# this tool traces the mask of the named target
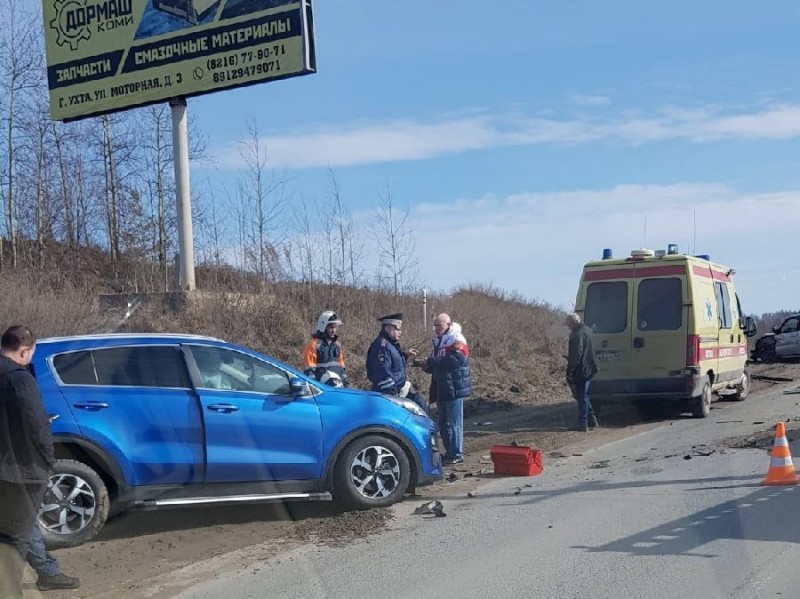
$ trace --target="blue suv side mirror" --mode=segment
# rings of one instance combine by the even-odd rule
[[[300,378],[292,378],[290,381],[290,391],[292,396],[299,397],[306,396],[312,394],[308,383]]]

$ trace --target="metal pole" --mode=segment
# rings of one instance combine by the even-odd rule
[[[187,105],[184,97],[169,99],[169,104],[171,108],[174,167],[176,187],[177,219],[180,263],[179,270],[179,286],[181,290],[190,291],[195,289],[195,278],[193,248],[192,218],[190,192],[188,138],[188,133],[186,109]]]
[[[423,331],[427,331],[428,324],[427,315],[427,289],[423,289]]]

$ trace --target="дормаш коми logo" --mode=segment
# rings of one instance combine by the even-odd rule
[[[93,33],[100,33],[114,30],[118,28],[132,24],[132,0],[55,0],[54,7],[56,16],[50,21],[49,25],[57,34],[56,44],[60,46],[69,46],[71,51],[76,51],[81,40],[89,40]]]

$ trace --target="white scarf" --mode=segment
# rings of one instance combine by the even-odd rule
[[[459,342],[466,346],[467,343],[462,331],[461,325],[456,322],[452,322],[448,330],[443,333],[441,337],[434,336],[432,340],[432,346],[431,357],[443,357],[447,351],[454,343]]]

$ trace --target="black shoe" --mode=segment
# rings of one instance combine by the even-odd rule
[[[588,432],[588,424],[579,423],[570,429],[570,430],[574,431],[583,432]]]
[[[461,464],[464,462],[464,458],[445,458],[444,460],[444,464],[446,465],[450,465]]]
[[[589,417],[588,426],[588,428],[598,428],[599,426],[598,420],[597,420],[596,416],[593,415]]]
[[[52,576],[39,574],[37,581],[37,588],[41,591],[45,591],[63,589],[74,589],[80,587],[80,582],[79,578],[66,575],[62,573]]]

